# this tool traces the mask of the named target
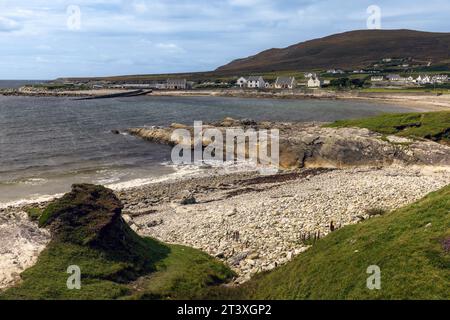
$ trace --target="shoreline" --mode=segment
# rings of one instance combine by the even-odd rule
[[[366,167],[339,169],[317,169],[309,168],[283,172],[272,176],[262,176],[255,172],[243,172],[187,177],[114,191],[124,205],[123,217],[133,230],[143,236],[149,236],[168,243],[183,245],[199,249],[227,263],[239,275],[234,284],[246,282],[256,273],[269,270],[286,263],[309,248],[312,242],[304,240],[325,236],[331,232],[330,225],[338,228],[370,218],[370,209],[394,210],[418,200],[427,194],[450,184],[450,168],[426,166],[392,166],[382,167]],[[0,230],[10,230],[2,234],[0,241],[0,289],[18,281],[20,272],[33,265],[50,239],[50,234],[29,220],[25,210],[29,207],[46,207],[47,201],[19,207],[0,209]]]
[[[227,89],[215,90],[193,90],[161,91],[155,90],[146,96],[165,97],[200,97],[204,96],[217,97],[249,98],[282,100],[287,99],[310,100],[329,100],[352,101],[361,101],[373,103],[392,104],[418,111],[441,111],[450,110],[450,94],[437,95],[430,92],[406,92],[402,93],[398,92],[391,92],[375,93],[357,91],[341,92],[321,90],[316,90],[302,91],[298,90],[290,91],[261,91],[249,90]],[[0,96],[41,97],[71,97],[75,98],[90,97],[94,97],[132,92],[134,90],[112,89],[105,89],[70,91],[44,91],[18,90],[13,89],[0,91]]]

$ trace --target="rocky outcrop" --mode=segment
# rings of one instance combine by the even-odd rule
[[[226,129],[239,127],[246,130],[250,128],[257,129],[269,129],[276,128],[280,130],[280,167],[287,169],[309,167],[324,167],[337,168],[357,166],[389,165],[393,163],[444,166],[450,165],[450,147],[429,140],[416,140],[394,137],[384,137],[383,135],[359,128],[326,128],[317,123],[287,123],[265,122],[257,123],[248,119],[241,121],[227,118],[222,121],[205,125],[203,129],[214,127],[224,132]],[[131,134],[153,142],[174,145],[181,142],[172,139],[172,134],[175,129],[183,128],[189,130],[192,134],[192,128],[177,124],[167,128],[137,128],[127,130]],[[203,139],[203,146],[207,146],[211,142]]]
[[[19,281],[21,272],[35,264],[40,254],[50,240],[50,235],[48,231],[44,229],[39,229],[36,224],[29,220],[26,212],[22,210],[6,209],[0,209],[0,291],[5,288]]]

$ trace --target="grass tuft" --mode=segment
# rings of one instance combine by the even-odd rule
[[[367,118],[351,120],[345,120],[337,121],[326,126],[334,128],[353,127],[366,128],[372,131],[380,133],[384,135],[396,135],[411,138],[427,139],[447,144],[450,144],[450,111],[444,111],[440,112],[416,113],[394,114],[384,114],[379,116]]]

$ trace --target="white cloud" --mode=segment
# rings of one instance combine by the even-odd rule
[[[19,30],[21,27],[21,25],[16,21],[12,19],[5,17],[1,17],[0,15],[0,32],[9,32]]]
[[[195,71],[212,69],[233,59],[247,56],[272,47],[282,47],[303,41],[343,31],[366,28],[366,8],[374,2],[370,0],[286,0],[280,1],[266,0],[67,0],[0,0],[0,78],[20,77],[49,78],[60,76]],[[383,27],[421,29],[432,31],[450,31],[450,23],[447,17],[450,11],[450,2],[446,0],[430,0],[426,3],[415,0],[403,0],[396,2],[385,0],[375,1],[383,9]],[[82,11],[82,28],[80,32],[70,32],[67,27],[67,6],[77,4]],[[34,68],[36,57],[41,57],[39,65],[43,68]]]

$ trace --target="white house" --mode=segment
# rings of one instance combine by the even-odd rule
[[[393,81],[403,81],[406,79],[397,74],[391,74],[386,76],[387,80],[392,82]]]
[[[440,84],[448,82],[448,75],[437,75],[433,76],[431,80],[433,83],[437,83]]]
[[[319,88],[323,85],[322,84],[321,80],[317,77],[315,76],[316,77],[312,77],[308,80],[307,85],[310,88]]]
[[[414,81],[418,84],[430,84],[432,81],[431,77],[427,75],[421,76],[423,75],[419,75],[419,77]]]
[[[168,79],[167,82],[167,89],[175,90],[184,89],[182,90],[187,89],[187,80],[185,79]]]
[[[371,82],[380,82],[384,80],[384,76],[375,76],[371,77]]]
[[[238,79],[236,83],[237,85],[238,86],[242,88],[246,86],[247,84],[247,79],[243,77],[242,77]]]
[[[275,84],[275,88],[278,89],[293,89],[296,85],[296,81],[294,77],[277,77]]]
[[[250,88],[265,88],[265,82],[262,76],[250,76],[247,81],[247,87]]]
[[[331,74],[343,74],[346,73],[342,70],[338,69],[339,70],[334,69],[330,69],[329,71],[328,69],[326,73]]]

